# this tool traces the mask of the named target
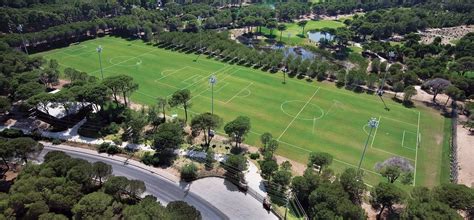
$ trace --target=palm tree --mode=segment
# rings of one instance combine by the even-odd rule
[[[280,32],[280,43],[282,40],[282,32],[286,30],[287,28],[285,24],[279,24],[277,28]]]
[[[302,28],[302,36],[304,37],[305,36],[304,31],[306,25],[308,21],[304,20],[298,22],[298,26]]]

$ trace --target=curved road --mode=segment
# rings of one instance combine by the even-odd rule
[[[86,160],[90,162],[102,161],[111,165],[113,169],[113,174],[119,176],[124,176],[130,179],[138,179],[144,181],[146,186],[146,193],[153,195],[158,198],[161,202],[166,204],[172,201],[181,200],[185,201],[200,211],[203,219],[229,219],[226,215],[204,199],[192,192],[187,193],[185,188],[169,180],[157,175],[153,175],[141,169],[131,166],[125,165],[121,162],[99,156],[77,151],[61,149],[58,149],[51,146],[45,145],[43,151],[40,156],[41,160],[46,153],[50,151],[59,150],[63,151],[72,157]]]
[[[57,146],[44,143],[44,149],[38,158],[41,161],[47,152],[57,150],[63,151],[72,157],[79,158],[92,162],[101,161],[105,162],[111,165],[113,169],[113,174],[119,176],[124,176],[130,179],[138,179],[144,181],[146,186],[146,194],[154,195],[161,202],[166,204],[172,201],[182,200],[192,205],[201,212],[203,219],[209,219],[213,220],[222,219],[242,219],[246,220],[250,219],[269,220],[279,219],[273,214],[263,209],[262,204],[251,196],[243,193],[238,190],[236,186],[225,180],[220,178],[206,178],[197,180],[189,184],[181,182],[181,183],[171,180],[165,176],[142,169],[130,164],[124,164],[124,162],[110,157],[99,154],[95,151],[63,145]]]

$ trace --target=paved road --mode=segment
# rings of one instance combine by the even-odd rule
[[[272,219],[278,219],[275,215],[262,208],[262,204],[251,196],[238,191],[237,187],[229,182],[219,178],[206,178],[195,181],[190,184],[176,182],[171,179],[131,165],[126,165],[121,161],[102,155],[100,155],[92,151],[70,147],[62,147],[61,150],[73,157],[84,159],[91,162],[102,161],[112,165],[114,175],[124,176],[130,179],[139,179],[145,182],[147,189],[146,194],[151,194],[157,197],[162,203],[166,204],[171,201],[182,200],[197,208],[201,213],[204,219],[209,219],[213,220],[222,219],[257,219],[261,220]],[[45,144],[45,148],[39,158],[41,159],[47,152],[54,150],[59,150],[53,145],[49,145]]]
[[[147,189],[145,193],[155,195],[161,202],[166,204],[171,201],[182,200],[197,208],[201,213],[203,219],[229,219],[226,215],[204,199],[192,192],[186,192],[186,189],[175,183],[157,175],[154,175],[138,168],[131,166],[124,165],[123,163],[110,159],[98,156],[75,151],[69,151],[61,149],[71,156],[76,158],[80,158],[89,161],[89,162],[102,161],[112,165],[114,175],[124,176],[130,179],[138,179],[144,181]],[[41,158],[48,152],[56,149],[46,145],[40,157]]]

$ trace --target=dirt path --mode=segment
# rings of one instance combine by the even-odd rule
[[[458,152],[457,152],[459,167],[458,179],[458,183],[468,185],[466,186],[473,187],[474,185],[474,159],[473,161],[474,155],[474,135],[461,125],[458,125],[457,130],[457,134]]]

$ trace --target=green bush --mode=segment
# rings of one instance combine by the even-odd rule
[[[120,126],[114,122],[111,123],[107,126],[101,129],[100,134],[101,132],[101,135],[105,136],[111,134],[115,134],[119,132],[120,128]]]
[[[159,157],[156,156],[150,152],[145,152],[145,154],[141,157],[141,161],[145,164],[148,165],[157,166],[161,165],[159,163]]]
[[[63,142],[59,139],[56,138],[52,140],[52,144],[54,145],[58,145],[62,143]]]
[[[190,163],[185,165],[184,165],[181,170],[181,179],[187,182],[189,182],[195,180],[197,177],[197,168],[195,164],[194,163]]]
[[[260,155],[257,151],[256,153],[252,153],[249,155],[250,159],[256,160],[260,158]]]
[[[103,153],[107,152],[107,150],[110,145],[111,144],[107,142],[103,142],[105,143],[100,144],[97,148],[98,153]]]
[[[115,143],[114,144],[118,145],[122,145],[123,142],[121,138],[119,137],[115,137],[111,140]]]
[[[0,136],[2,136],[8,138],[16,138],[25,136],[24,132],[22,130],[11,128],[7,128],[0,132]]]
[[[119,153],[123,152],[122,151],[122,149],[115,145],[110,144],[108,147],[106,152],[109,154],[113,155]]]

